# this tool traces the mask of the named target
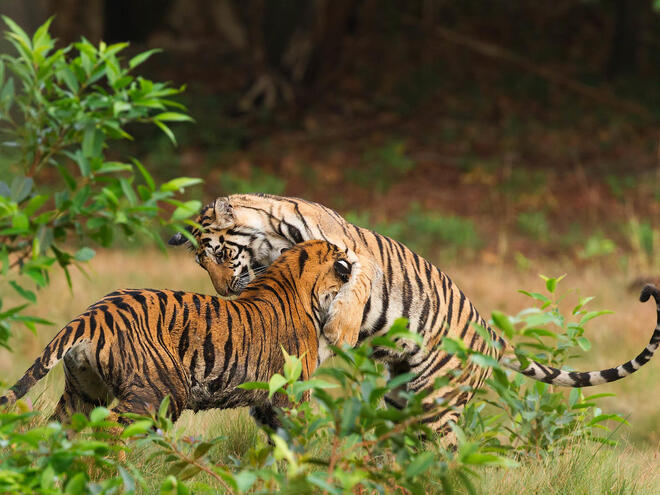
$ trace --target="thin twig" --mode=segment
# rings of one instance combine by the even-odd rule
[[[330,477],[328,480],[328,483],[334,478],[333,473],[337,460],[337,449],[339,442],[339,437],[335,434],[333,441],[328,473]],[[324,490],[323,495],[326,495],[327,491],[328,490]]]
[[[200,463],[195,459],[191,458],[186,455],[176,446],[174,442],[170,441],[169,444],[172,449],[179,458],[185,462],[193,465],[197,467],[201,470],[208,474],[221,483],[223,487],[228,493],[233,494],[235,493],[223,479],[216,473],[212,470],[206,466]]]

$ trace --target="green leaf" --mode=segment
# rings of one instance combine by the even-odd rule
[[[534,299],[545,303],[551,303],[550,299],[546,296],[542,294],[534,292],[530,292],[523,290],[518,290],[518,292]]]
[[[135,493],[135,481],[130,474],[123,466],[119,465],[118,468],[120,475],[122,479],[124,490],[122,492],[128,494]]]
[[[67,495],[84,495],[87,493],[86,488],[87,478],[86,473],[78,472],[71,477],[67,483],[65,489],[64,493]]]
[[[211,442],[202,442],[196,447],[193,456],[196,460],[197,459],[205,455],[215,444]]]
[[[246,390],[254,390],[258,389],[269,390],[269,384],[264,382],[246,382],[237,386],[237,388],[240,388]]]
[[[196,200],[191,200],[183,203],[175,209],[171,217],[171,221],[183,220],[190,217],[195,214],[200,210],[201,206],[201,202]]]
[[[57,71],[57,77],[65,83],[69,90],[73,93],[78,93],[80,88],[78,80],[74,74],[68,66],[64,65]]]
[[[16,291],[18,293],[24,298],[28,300],[33,303],[36,303],[36,295],[32,291],[25,289],[18,284],[14,281],[9,281],[10,284]]]
[[[155,183],[152,177],[149,173],[144,167],[138,159],[133,159],[133,164],[137,167],[144,179],[146,184],[150,191],[154,192],[155,188]]]
[[[8,17],[3,15],[2,17],[3,21],[7,24],[11,31],[21,42],[27,48],[31,50],[32,49],[32,45],[31,41],[29,37],[13,20]],[[46,22],[50,22],[50,20]]]
[[[138,202],[137,197],[129,180],[124,177],[119,178],[120,185],[125,197],[127,198],[131,206],[135,206]]]
[[[286,378],[279,373],[275,373],[271,378],[269,382],[269,393],[268,397],[270,398],[278,391],[288,382]]]
[[[577,342],[581,349],[585,351],[589,351],[591,348],[591,344],[588,338],[582,336],[577,338]]]
[[[183,192],[184,188],[197,184],[202,183],[202,179],[198,178],[183,177],[179,177],[171,180],[161,185],[160,190],[163,191],[176,191]]]
[[[592,296],[590,297],[581,298],[576,306],[572,309],[572,314],[575,315],[589,302],[595,298]]]
[[[118,206],[119,202],[118,198],[112,190],[106,187],[102,188],[102,190],[103,195],[115,206]]]
[[[127,426],[121,434],[121,438],[126,438],[138,435],[143,434],[149,431],[153,425],[153,422],[150,420],[139,420]]]
[[[288,381],[293,381],[298,380],[302,372],[302,361],[298,357],[285,354],[285,363],[283,369],[284,375]]]
[[[37,29],[33,37],[32,42],[35,51],[36,51],[43,46],[46,46],[50,44],[50,37],[48,33],[49,27],[55,17],[51,16],[48,20]]]
[[[472,354],[469,359],[476,364],[482,367],[488,368],[495,367],[499,366],[499,362],[493,357],[482,354]]]
[[[392,390],[408,382],[417,376],[417,374],[412,372],[400,374],[387,381],[387,388]]]
[[[234,476],[238,489],[239,493],[245,493],[250,489],[257,479],[257,476],[252,472],[248,470],[243,470]]]
[[[177,146],[177,142],[175,137],[173,133],[169,128],[169,127],[160,121],[158,120],[154,120],[155,125],[157,125],[166,135],[170,140],[174,146]]]
[[[415,457],[407,466],[405,472],[405,478],[412,478],[423,473],[425,471],[435,462],[436,462],[434,453],[429,452],[423,452]]]
[[[16,202],[20,203],[27,198],[32,190],[34,183],[33,179],[29,177],[20,176],[16,176],[12,181],[10,189],[11,191],[11,199]]]
[[[295,396],[301,396],[303,392],[313,389],[323,389],[338,388],[340,384],[328,382],[324,380],[318,379],[311,379],[304,381],[299,381],[295,382],[292,386],[292,391]]]
[[[131,165],[121,162],[112,161],[108,162],[104,162],[99,168],[94,171],[99,174],[108,173],[120,172],[125,171],[132,171]]]
[[[25,231],[29,229],[29,220],[26,214],[22,212],[18,212],[13,216],[12,221],[12,227],[19,231]]]
[[[163,51],[159,49],[152,49],[145,52],[139,54],[133,57],[129,61],[129,68],[132,69],[139,65],[143,63],[154,54]]]
[[[612,314],[612,311],[606,310],[602,310],[600,311],[591,311],[584,314],[580,320],[579,325],[580,326],[584,326],[584,324],[590,320],[595,318],[601,316],[601,315]]]
[[[55,486],[57,479],[56,474],[53,467],[49,463],[41,472],[40,481],[40,485],[44,493],[50,492]]]
[[[549,330],[533,327],[535,328],[531,328],[525,329],[522,333],[522,335],[528,337],[544,337],[557,338],[557,334]]]
[[[47,195],[39,195],[32,197],[24,208],[23,211],[28,217],[33,216],[50,197]]]
[[[56,167],[58,171],[64,180],[70,190],[73,191],[77,188],[77,182],[69,172],[64,166],[58,164]]]
[[[171,399],[170,395],[166,395],[161,402],[160,407],[159,405],[158,416],[160,418],[165,418],[168,416],[168,412],[171,401]]]
[[[512,339],[515,333],[514,328],[510,320],[507,316],[502,313],[498,311],[493,311],[491,316],[495,325],[501,330],[502,330],[508,339]]]
[[[91,260],[95,255],[95,251],[92,249],[88,247],[83,247],[75,253],[74,258],[79,261],[84,262]]]
[[[2,276],[6,276],[8,272],[10,264],[9,259],[7,246],[3,245],[1,250],[0,251],[0,259],[2,263]]]
[[[104,407],[95,407],[90,414],[90,421],[93,423],[99,423],[106,419],[110,415],[110,411]]]
[[[23,273],[32,279],[36,283],[41,287],[45,287],[47,285],[46,280],[43,273],[41,269],[33,268],[27,268],[23,270]]]
[[[458,357],[462,357],[466,355],[467,347],[462,340],[455,339],[447,337],[444,337],[441,344],[441,348],[446,352],[453,355],[457,355]]]
[[[188,115],[176,112],[164,112],[159,114],[154,117],[157,121],[162,121],[183,122],[194,122],[194,120]]]
[[[0,91],[0,102],[5,109],[5,112],[8,112],[11,104],[14,97],[15,90],[14,89],[14,83],[13,79],[8,79],[3,85]]]
[[[362,409],[362,403],[357,398],[353,397],[345,402],[345,406],[341,416],[341,420],[340,431],[344,436],[353,431],[355,426],[356,420]]]
[[[104,138],[103,132],[95,126],[87,126],[83,134],[82,151],[84,157],[89,158],[99,156],[102,154],[102,149]]]

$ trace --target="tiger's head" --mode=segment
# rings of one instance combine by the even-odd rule
[[[243,208],[238,212],[234,210],[229,199],[221,197],[202,208],[194,220],[202,229],[190,227],[186,230],[197,240],[197,247],[192,248],[192,244],[182,233],[177,233],[167,242],[171,245],[187,245],[194,250],[196,262],[207,271],[218,294],[224,297],[239,295],[247,284],[266,269],[285,250],[295,244],[285,236],[265,234],[270,230],[263,222],[267,221],[260,215]]]

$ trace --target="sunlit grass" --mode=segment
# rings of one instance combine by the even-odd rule
[[[657,472],[657,452],[645,449],[640,450],[631,446],[611,448],[599,448],[598,444],[579,442],[560,454],[539,458],[522,459],[519,467],[509,470],[486,468],[479,470],[479,480],[474,484],[478,487],[478,493],[493,495],[535,494],[552,495],[623,495],[658,494],[660,489],[660,477]]]

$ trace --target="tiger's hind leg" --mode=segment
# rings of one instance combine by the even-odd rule
[[[109,387],[99,374],[95,363],[95,359],[89,342],[82,342],[69,350],[64,357],[65,389],[50,419],[66,423],[73,413],[78,412],[88,416],[95,407],[106,406],[111,402],[113,395]]]
[[[125,413],[137,414],[148,416],[154,413],[158,410],[160,404],[167,394],[160,391],[156,396],[154,393],[149,394],[143,389],[141,390],[129,389],[129,391],[124,391],[119,398],[119,402],[111,409],[108,420],[117,423],[122,426],[112,427],[109,431],[121,446],[126,442],[120,439],[123,427],[129,425],[133,420],[124,416]],[[168,411],[173,423],[177,420],[186,404],[188,399],[187,392],[185,397],[177,397],[170,393],[170,406]],[[117,455],[117,459],[121,462],[126,462],[126,449],[122,448]]]
[[[430,390],[429,395],[423,399],[424,408],[428,411],[423,421],[427,425],[441,436],[441,444],[446,448],[455,449],[457,440],[451,425],[459,423],[461,416],[466,405],[486,378],[490,375],[490,369],[481,367],[472,362],[464,368],[458,359],[439,352],[434,358],[432,354],[426,359],[430,362],[424,363],[414,371],[418,372],[419,376],[408,383],[408,390],[414,391],[425,390]],[[446,363],[434,373],[424,374],[419,368],[428,370],[434,362],[439,363]],[[449,374],[449,383],[438,388],[434,388],[435,381]],[[461,370],[458,374],[452,375],[450,370]]]
[[[281,422],[277,414],[276,408],[268,401],[257,406],[250,407],[250,415],[261,429],[265,429],[267,436],[267,440],[270,445],[274,445],[274,444],[270,436],[270,431],[275,432],[281,426]]]
[[[273,405],[268,402],[266,402],[259,405],[250,407],[250,414],[251,416],[259,426],[265,427],[270,429],[274,432],[282,424],[278,417],[277,412]]]

